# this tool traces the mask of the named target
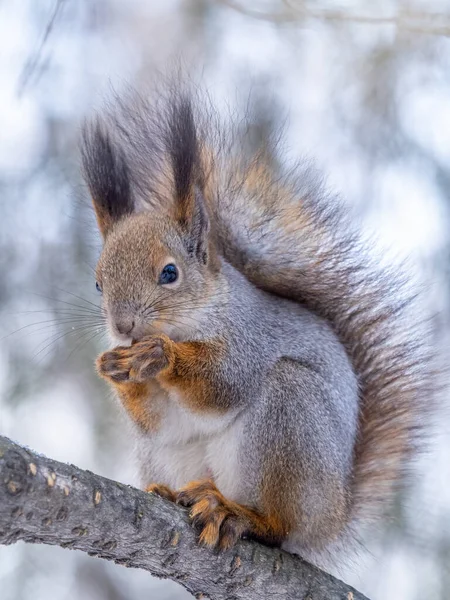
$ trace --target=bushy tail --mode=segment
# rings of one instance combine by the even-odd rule
[[[256,285],[268,291],[303,303],[330,323],[345,346],[358,377],[360,389],[359,429],[354,454],[354,467],[351,488],[351,521],[370,520],[378,517],[405,479],[412,458],[423,440],[436,391],[432,345],[432,321],[423,315],[405,275],[376,266],[373,255],[355,233],[340,199],[328,195],[313,169],[307,164],[297,166],[295,175],[272,177],[265,167],[263,154],[250,161],[238,175],[241,184],[227,187],[238,191],[217,194],[213,209],[224,256]]]

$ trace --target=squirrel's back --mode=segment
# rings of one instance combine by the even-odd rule
[[[354,453],[350,504],[353,520],[370,519],[379,515],[404,479],[422,436],[435,393],[430,323],[418,309],[406,277],[398,271],[379,268],[349,221],[346,209],[339,199],[327,193],[314,169],[306,162],[285,173],[274,173],[267,161],[268,144],[249,157],[231,125],[226,133],[207,101],[203,106],[196,94],[190,95],[173,88],[154,103],[137,96],[119,102],[107,120],[111,132],[127,157],[136,203],[164,212],[170,211],[174,191],[193,184],[201,188],[208,205],[216,245],[223,257],[259,288],[303,304],[328,321],[344,346],[357,375],[360,389],[359,427]]]

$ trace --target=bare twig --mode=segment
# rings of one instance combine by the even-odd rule
[[[389,25],[401,30],[413,33],[450,37],[450,20],[449,15],[428,13],[421,13],[401,11],[391,16],[383,16],[359,14],[355,12],[326,9],[310,9],[304,1],[284,0],[285,9],[275,12],[263,12],[248,7],[233,0],[219,0],[217,2],[251,18],[280,24],[285,23],[294,23],[307,18],[332,22],[366,24],[371,25]]]
[[[53,12],[47,24],[42,38],[37,49],[26,63],[20,76],[17,91],[17,95],[20,97],[23,93],[29,82],[36,70],[41,59],[42,53],[46,45],[54,27],[56,21],[66,0],[56,0]]]
[[[43,457],[0,436],[0,544],[11,544],[21,540],[32,543],[43,543],[76,549],[126,566],[144,569],[156,576],[175,580],[198,598],[217,600],[253,600],[267,598],[277,598],[287,600],[365,600],[362,595],[345,584],[293,555],[249,541],[242,541],[232,550],[219,554],[199,546],[185,510],[160,498],[104,478],[87,471]]]

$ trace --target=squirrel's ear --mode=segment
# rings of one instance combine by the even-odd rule
[[[200,262],[204,264],[208,264],[209,254],[209,240],[210,222],[204,199],[203,194],[197,186],[193,186],[189,200],[184,202],[182,205],[183,210],[179,212],[179,221],[182,228],[186,233],[186,243],[189,253],[197,257]]]
[[[121,148],[112,142],[109,135],[102,127],[98,121],[94,125],[84,128],[82,148],[82,164],[84,177],[89,188],[101,234],[105,238],[115,222],[134,211],[134,203],[132,199],[129,170],[124,153]]]

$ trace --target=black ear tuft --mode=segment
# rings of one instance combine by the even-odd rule
[[[179,208],[180,215],[191,212],[194,189],[194,185],[199,184],[200,171],[199,164],[198,140],[191,101],[187,96],[173,98],[169,106],[166,144],[172,167],[175,198]]]
[[[104,129],[98,121],[94,124],[85,127],[83,132],[82,155],[83,174],[90,191],[101,232],[104,238],[115,222],[134,211],[134,205],[131,189],[129,168],[124,153],[121,148],[113,144],[108,133]]]
[[[204,264],[208,263],[209,234],[210,226],[208,214],[202,190],[203,186],[203,180],[199,154],[199,145],[191,99],[187,96],[177,96],[172,98],[168,108],[167,118],[166,145],[172,168],[176,211],[177,220],[185,232],[187,250]]]

